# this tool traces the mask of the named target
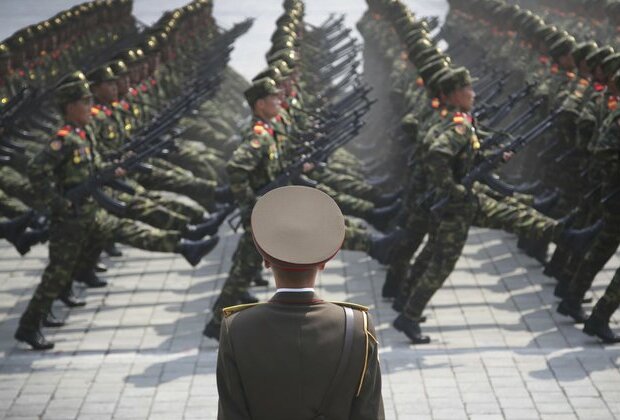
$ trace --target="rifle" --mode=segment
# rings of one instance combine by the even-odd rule
[[[297,180],[303,173],[303,168],[305,163],[316,162],[323,162],[337,149],[345,144],[356,136],[364,125],[359,119],[351,130],[341,134],[340,136],[325,144],[324,147],[315,149],[310,153],[301,156],[284,169],[275,179],[258,189],[255,196],[261,196],[274,189],[287,185],[292,181]],[[241,224],[241,210],[237,207],[233,213],[229,216],[228,223],[231,228],[236,232]]]
[[[601,199],[601,203],[607,211],[611,213],[616,214],[620,213],[620,188],[616,188],[616,189],[612,191]]]
[[[494,114],[492,119],[489,122],[490,125],[495,125],[502,121],[512,110],[516,104],[529,95],[531,89],[537,85],[537,82],[532,82],[527,84],[519,90],[510,94],[503,104],[498,105],[498,109]]]
[[[318,26],[313,25],[307,22],[304,23],[312,30],[307,36],[314,37],[320,37],[327,36],[334,32],[338,31],[343,26],[345,17],[344,15],[340,15],[339,19],[334,19],[335,15],[334,14],[330,14],[327,20]]]
[[[559,108],[526,133],[518,137],[507,145],[495,152],[489,157],[484,159],[476,165],[460,180],[460,184],[464,185],[469,192],[474,182],[479,181],[486,183],[488,186],[505,195],[510,195],[515,192],[511,189],[503,190],[504,184],[499,183],[497,178],[495,178],[491,175],[491,171],[502,161],[504,153],[509,152],[515,152],[524,147],[549,128],[551,127],[555,118],[559,114],[560,110]],[[449,196],[441,198],[435,202],[431,202],[437,192],[433,190],[425,194],[421,198],[417,203],[424,208],[428,208],[431,212],[436,213],[446,206],[450,200]]]
[[[147,158],[157,153],[173,140],[170,138],[165,138],[136,154],[127,157],[117,164],[113,164],[103,169],[97,171],[83,182],[71,188],[64,193],[64,197],[71,201],[76,207],[80,205],[85,201],[87,197],[92,196],[102,208],[111,213],[123,217],[126,212],[126,204],[115,200],[105,194],[101,189],[106,186],[126,192],[133,191],[124,187],[122,181],[117,180],[115,173],[117,169],[122,168],[129,172],[137,165]]]

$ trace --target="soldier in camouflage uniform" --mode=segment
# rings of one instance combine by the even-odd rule
[[[562,224],[531,211],[506,203],[497,201],[486,195],[468,191],[459,181],[473,165],[481,147],[474,121],[470,115],[475,97],[469,72],[463,68],[458,68],[443,76],[439,83],[442,92],[446,99],[449,113],[435,132],[436,136],[429,145],[425,160],[427,187],[433,190],[436,197],[450,197],[450,201],[441,210],[441,214],[433,223],[427,247],[431,248],[429,263],[417,283],[410,291],[401,313],[394,323],[396,329],[406,334],[414,344],[428,343],[431,339],[422,335],[419,324],[423,320],[422,311],[435,293],[441,286],[452,270],[458,259],[467,238],[470,224],[486,227],[500,229],[535,237],[578,242],[583,239],[590,239],[596,232],[575,233],[566,230]],[[510,159],[511,153],[504,153],[504,161]]]
[[[88,125],[91,117],[91,95],[86,78],[80,71],[69,76],[57,90],[57,100],[66,123],[50,141],[47,147],[33,158],[30,165],[30,176],[33,185],[51,210],[50,246],[50,261],[44,272],[42,280],[20,320],[15,336],[16,340],[28,343],[33,349],[44,350],[52,348],[53,344],[45,339],[41,332],[41,322],[51,326],[63,325],[53,318],[48,318],[54,299],[59,298],[68,306],[83,306],[84,302],[76,299],[71,293],[71,282],[72,274],[94,264],[104,244],[114,239],[127,244],[145,249],[162,252],[177,252],[183,254],[188,261],[194,265],[217,244],[217,237],[195,243],[182,240],[179,232],[158,230],[124,219],[116,218],[99,209],[92,198],[88,197],[79,203],[70,202],[63,196],[67,190],[87,180],[92,174],[101,160],[96,152],[96,141]],[[124,176],[124,170],[120,167],[116,169],[116,176]]]
[[[256,199],[256,191],[276,178],[283,168],[280,158],[281,150],[273,134],[273,129],[268,122],[279,114],[279,92],[273,79],[264,78],[255,81],[245,93],[246,98],[254,114],[250,129],[240,146],[236,149],[227,167],[232,191],[239,206],[244,231],[234,252],[232,265],[227,279],[212,309],[213,317],[206,326],[203,334],[208,337],[218,339],[222,316],[222,309],[228,306],[236,305],[247,291],[249,283],[262,266],[262,261],[253,244],[249,215]]]

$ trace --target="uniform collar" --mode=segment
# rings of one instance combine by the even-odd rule
[[[300,289],[301,291],[289,291],[292,289],[279,289],[274,296],[270,299],[269,303],[288,304],[314,304],[321,303],[324,301],[315,294],[314,289]]]

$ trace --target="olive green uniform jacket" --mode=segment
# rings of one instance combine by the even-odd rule
[[[241,310],[237,307],[224,309],[225,317],[222,324],[217,367],[217,377],[219,396],[219,420],[263,419],[276,420],[308,420],[315,419],[338,420],[373,420],[384,419],[381,391],[381,378],[375,333],[366,308],[352,304],[324,302],[312,292],[279,292],[267,303]],[[347,364],[338,386],[329,391],[343,351],[345,323],[345,308],[352,307],[354,316],[353,340]],[[323,399],[329,394],[331,399],[325,412],[319,413]]]

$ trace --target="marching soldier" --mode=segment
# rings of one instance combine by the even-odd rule
[[[117,219],[99,208],[90,196],[78,204],[67,200],[64,195],[70,189],[84,182],[91,176],[100,164],[99,156],[96,151],[96,140],[89,125],[91,119],[92,97],[86,77],[80,72],[75,72],[65,79],[56,91],[56,98],[65,124],[50,140],[47,146],[31,160],[29,174],[32,185],[51,211],[50,221],[49,260],[41,281],[21,318],[15,336],[17,340],[28,344],[35,350],[45,350],[53,348],[54,344],[45,339],[41,331],[41,324],[56,327],[64,324],[49,314],[54,300],[59,297],[68,307],[84,306],[85,302],[76,299],[71,290],[73,273],[84,272],[94,266],[103,246],[115,239],[122,243],[153,251],[180,253],[194,266],[219,242],[217,237],[195,242],[183,240],[178,232],[153,229],[126,219]],[[125,170],[119,167],[114,173],[118,176],[124,176]]]

